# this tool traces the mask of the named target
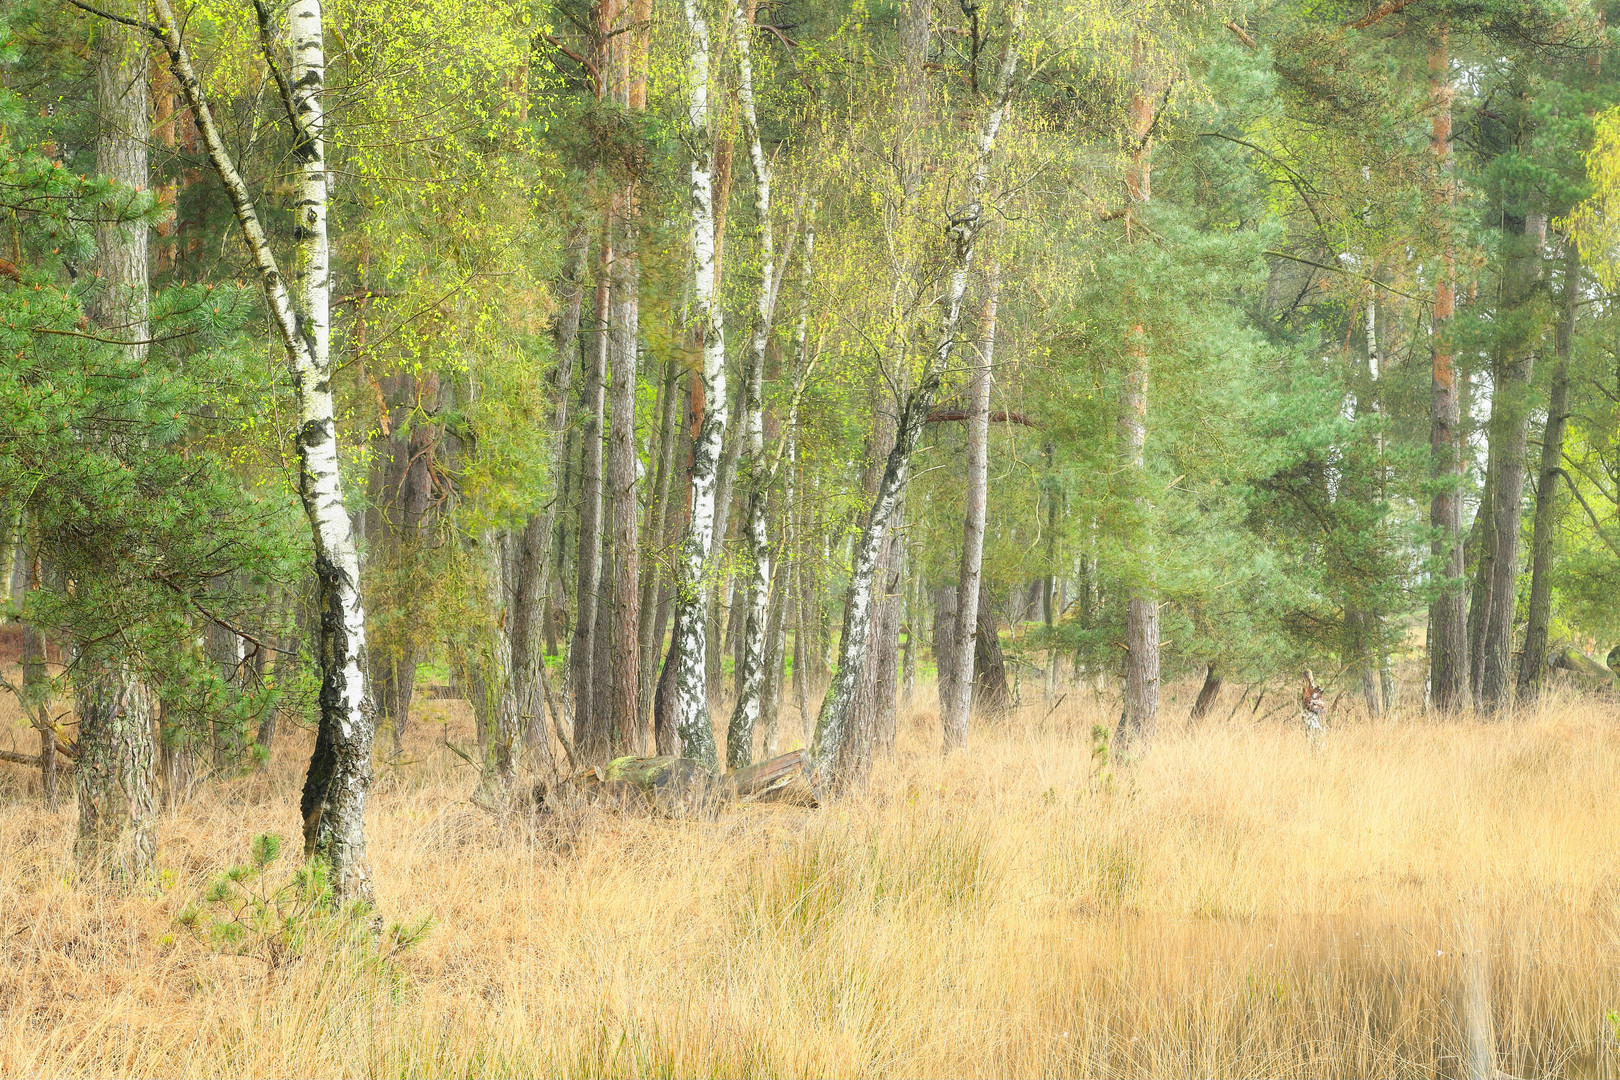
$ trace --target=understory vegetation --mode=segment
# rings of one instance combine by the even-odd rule
[[[1465,1075],[1469,1038],[1483,1026],[1505,1071],[1516,1076],[1611,1076],[1620,1065],[1614,1011],[1620,999],[1612,814],[1620,773],[1607,707],[1557,694],[1512,724],[1396,716],[1343,723],[1314,751],[1288,721],[1214,723],[1165,731],[1151,759],[1113,776],[1092,753],[1091,727],[1109,719],[1087,696],[1027,709],[974,733],[970,756],[938,757],[931,706],[908,708],[897,754],[880,768],[869,791],[822,809],[757,805],[702,823],[585,810],[504,829],[466,799],[466,765],[436,742],[472,736],[464,704],[429,704],[402,762],[381,772],[370,822],[380,911],[432,924],[404,948],[381,922],[332,916],[305,925],[294,952],[272,964],[265,953],[208,943],[182,926],[224,868],[248,861],[259,824],[292,814],[306,748],[289,744],[265,772],[215,784],[158,821],[159,877],[133,894],[72,886],[69,814],[11,803],[0,830],[7,871],[0,885],[0,1070],[11,1075],[571,1075],[1176,1076],[1199,1075]],[[1470,980],[1487,1004],[1469,1016]]]

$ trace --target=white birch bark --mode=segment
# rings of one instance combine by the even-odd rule
[[[763,391],[765,356],[775,310],[775,255],[771,216],[771,170],[760,138],[753,90],[750,45],[751,27],[743,0],[735,0],[732,19],[739,72],[738,96],[754,179],[760,271],[755,316],[745,375],[743,407],[743,440],[748,462],[748,516],[745,527],[750,559],[742,667],[737,673],[739,696],[728,728],[727,763],[733,769],[751,764],[753,734],[759,718],[767,652],[766,631],[772,564],[766,517],[771,476],[764,456]]]
[[[222,182],[266,293],[274,323],[287,352],[298,412],[299,492],[312,533],[320,610],[321,721],[302,801],[306,854],[328,863],[336,896],[341,900],[369,900],[372,890],[364,843],[364,806],[370,779],[373,727],[364,666],[364,618],[357,557],[341,483],[331,382],[333,374],[329,349],[330,252],[327,234],[328,173],[324,153],[324,49],[320,0],[295,0],[289,11],[290,89],[300,183],[294,280],[296,303],[266,237],[250,195],[225,146],[167,0],[152,0],[160,41],[200,132],[212,166]]]
[[[723,312],[718,296],[715,266],[714,146],[709,113],[709,29],[697,0],[683,0],[691,39],[688,61],[688,127],[694,150],[689,183],[695,301],[703,338],[703,387],[706,413],[693,450],[691,512],[682,552],[676,602],[680,632],[674,706],[675,722],[684,755],[713,768],[718,766],[706,690],[706,613],[704,609],[704,580],[714,535],[715,479],[727,418]]]
[[[974,361],[969,388],[964,536],[959,571],[959,589],[949,679],[942,682],[947,699],[943,719],[944,746],[948,750],[962,747],[966,740],[973,692],[975,645],[978,628],[978,608],[987,507],[989,404],[1000,280],[998,268],[992,266],[988,272],[980,349]]]
[[[1023,0],[1014,0],[991,105],[979,133],[967,204],[954,213],[949,223],[952,266],[945,294],[940,298],[941,322],[938,341],[917,384],[901,407],[895,438],[867,520],[853,554],[849,601],[846,609],[837,667],[817,720],[813,749],[815,781],[825,788],[835,783],[848,730],[851,706],[864,669],[873,605],[874,573],[880,550],[909,474],[910,459],[954,349],[962,299],[971,267],[975,242],[984,220],[982,200],[988,177],[989,158],[1009,103],[1024,23]]]

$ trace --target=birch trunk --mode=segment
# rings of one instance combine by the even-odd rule
[[[981,342],[971,370],[968,398],[965,516],[954,627],[951,637],[950,679],[941,679],[944,746],[947,751],[965,746],[972,703],[976,635],[979,623],[978,607],[987,506],[989,408],[1000,279],[999,269],[992,264],[987,274],[985,303],[981,321]]]
[[[273,322],[287,352],[298,409],[299,490],[314,542],[320,625],[321,719],[302,799],[306,855],[327,862],[338,900],[369,900],[372,890],[364,843],[364,805],[370,779],[373,726],[364,666],[364,618],[357,558],[338,467],[329,346],[329,256],[326,227],[327,183],[323,136],[324,51],[319,0],[295,0],[290,12],[290,79],[300,191],[297,208],[298,236],[293,284],[299,297],[296,306],[267,240],[252,200],[225,146],[167,0],[152,0],[158,32],[215,171],[225,189],[268,298]]]
[[[684,754],[712,769],[717,767],[712,720],[707,702],[705,585],[714,527],[715,476],[727,419],[723,310],[717,291],[715,210],[713,184],[714,141],[709,112],[709,30],[697,0],[683,0],[691,41],[688,63],[688,133],[694,150],[689,184],[695,298],[703,345],[702,389],[707,406],[693,450],[691,510],[679,565],[677,635],[673,719]]]
[[[1461,414],[1455,366],[1449,339],[1449,323],[1455,311],[1454,270],[1451,223],[1454,186],[1451,176],[1452,89],[1446,29],[1441,27],[1431,43],[1428,62],[1431,99],[1435,106],[1430,143],[1439,175],[1435,198],[1435,226],[1441,240],[1441,257],[1432,312],[1431,469],[1437,487],[1430,504],[1431,552],[1439,576],[1438,591],[1429,608],[1430,701],[1441,712],[1466,707],[1471,703],[1461,516],[1462,449],[1458,437]]]
[[[604,380],[609,360],[610,341],[609,320],[611,316],[609,270],[612,256],[609,231],[605,230],[596,272],[594,341],[590,345],[581,402],[581,478],[578,537],[576,626],[569,658],[575,701],[573,740],[578,765],[599,764],[607,759],[608,749],[606,734],[597,722],[598,686],[594,675],[602,549],[601,523],[602,495]]]
[[[982,198],[987,179],[989,158],[1010,98],[1024,22],[1023,0],[1014,0],[1008,33],[1000,60],[994,99],[977,139],[977,152],[969,185],[969,202],[953,215],[947,232],[953,249],[946,290],[940,301],[941,323],[938,343],[914,389],[908,394],[898,417],[895,440],[864,527],[855,548],[838,663],[817,720],[813,752],[817,782],[826,790],[839,781],[839,761],[848,734],[851,704],[864,670],[872,610],[873,579],[880,551],[909,474],[910,459],[938,391],[944,372],[954,351],[956,332],[977,236],[983,224]]]
[[[153,854],[150,820],[153,812],[154,756],[150,694],[126,659],[109,651],[120,646],[113,642],[79,643],[74,675],[79,719],[79,760],[74,771],[80,812],[75,857],[82,871],[133,883],[150,872]],[[99,175],[142,190],[148,187],[148,48],[139,30],[109,21],[98,28],[95,49],[97,123],[96,162]],[[146,224],[97,223],[95,267],[100,287],[89,307],[89,317],[97,325],[134,344],[123,347],[130,362],[145,363],[151,308]],[[43,729],[41,742],[52,750],[50,766],[54,772],[54,731]]]
[[[1566,239],[1566,252],[1562,315],[1556,330],[1555,365],[1550,377],[1548,411],[1543,436],[1536,492],[1532,544],[1532,576],[1525,643],[1518,670],[1517,687],[1520,698],[1532,703],[1539,694],[1546,670],[1550,619],[1554,530],[1562,512],[1561,490],[1563,441],[1568,414],[1569,366],[1582,273],[1578,247],[1572,239]]]
[[[744,378],[742,442],[748,459],[748,499],[745,532],[749,563],[742,663],[736,674],[738,697],[728,728],[727,765],[733,769],[752,764],[753,734],[759,720],[767,654],[767,618],[771,592],[772,552],[767,529],[768,494],[772,479],[764,454],[764,382],[765,356],[774,317],[776,272],[771,210],[771,172],[760,137],[754,99],[750,46],[751,24],[744,0],[735,0],[732,18],[739,73],[738,96],[754,179],[759,267],[755,316]]]

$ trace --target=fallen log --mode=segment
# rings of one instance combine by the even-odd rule
[[[693,759],[670,756],[616,758],[603,766],[581,772],[569,780],[573,790],[588,802],[649,811],[672,818],[712,819],[726,803],[778,801],[814,807],[820,802],[811,781],[808,757],[800,750],[721,775],[714,775]]]
[[[38,756],[32,756],[10,751],[0,750],[0,761],[12,762],[34,768],[39,768],[41,764]],[[70,771],[74,764],[74,758],[62,754],[60,745],[56,762],[56,769],[60,772]]]
[[[1570,645],[1558,648],[1549,662],[1549,666],[1560,669],[1568,670],[1587,677],[1609,682],[1615,679],[1614,671]]]

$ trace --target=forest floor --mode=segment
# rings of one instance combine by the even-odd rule
[[[72,802],[47,812],[26,769],[0,764],[0,1076],[832,1075],[841,1076],[1437,1076],[1463,1073],[1470,1045],[1495,1047],[1500,1068],[1515,1077],[1620,1075],[1620,830],[1620,747],[1613,704],[1562,698],[1510,721],[1345,720],[1313,750],[1293,715],[1255,722],[1247,708],[1186,731],[1184,693],[1143,761],[1124,767],[1094,753],[1093,726],[1109,719],[1080,693],[976,730],[968,752],[942,761],[930,686],[904,715],[900,752],[877,767],[869,789],[822,809],[749,806],[704,824],[580,812],[498,827],[469,801],[472,771],[438,742],[473,740],[463,703],[425,701],[401,762],[380,765],[367,829],[379,918],[302,921],[292,934],[247,932],[230,953],[181,921],[223,869],[247,860],[253,836],[277,830],[295,847],[304,742],[288,739],[266,772],[207,784],[157,824],[159,879],[130,896],[72,884]],[[432,926],[415,946],[395,951],[372,927],[429,916]],[[291,857],[271,866],[272,886],[292,873]]]

